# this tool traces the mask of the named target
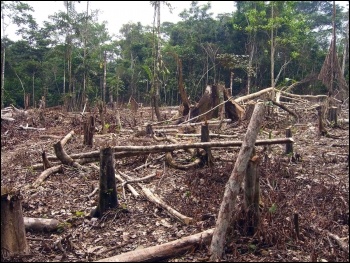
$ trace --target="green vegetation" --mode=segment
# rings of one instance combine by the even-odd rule
[[[1,1],[2,24],[15,23],[18,27],[17,33],[23,38],[16,42],[8,38],[4,27],[1,35],[2,107],[12,104],[19,107],[25,108],[25,98],[29,96],[28,107],[37,105],[40,98],[45,95],[47,107],[65,103],[71,105],[71,110],[81,110],[87,97],[91,103],[98,100],[127,103],[131,95],[143,105],[149,105],[154,94],[159,92],[160,105],[179,105],[178,86],[178,71],[174,53],[182,60],[183,83],[188,96],[194,101],[198,101],[206,85],[222,82],[229,88],[231,71],[234,73],[233,89],[234,95],[250,93],[272,86],[279,88],[303,80],[309,76],[317,76],[323,64],[328,51],[332,34],[332,1],[234,1],[236,12],[221,14],[214,19],[210,11],[211,7],[210,2],[201,6],[195,0],[180,15],[182,20],[176,23],[164,22],[155,28],[136,23],[124,24],[117,38],[112,38],[108,32],[105,24],[97,22],[98,12],[78,12],[74,5],[81,5],[76,1],[64,1],[66,10],[50,15],[42,27],[37,24],[30,3],[26,4],[20,1]],[[346,48],[346,25],[348,21],[348,10],[344,10],[341,6],[336,6],[337,49],[340,62]],[[295,87],[292,91],[299,94],[326,94],[326,87],[314,77],[313,81],[309,81]],[[344,63],[345,80],[349,79],[348,58]],[[158,11],[160,5],[167,2],[151,1],[150,4]]]

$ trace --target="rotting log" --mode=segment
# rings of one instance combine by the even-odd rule
[[[210,261],[216,261],[221,260],[224,249],[224,245],[226,238],[226,233],[230,223],[234,209],[236,199],[247,169],[247,165],[251,156],[256,140],[265,112],[265,107],[263,103],[257,103],[247,129],[242,146],[241,147],[231,175],[225,187],[225,190],[214,232],[210,247]]]
[[[211,229],[189,236],[163,244],[150,247],[142,249],[131,251],[107,258],[102,259],[95,262],[156,262],[167,259],[172,257],[176,257],[187,252],[188,251],[192,251],[196,248],[209,243],[212,237],[213,229]]]
[[[52,232],[56,231],[59,227],[61,223],[57,220],[56,219],[36,218],[24,217],[24,223],[25,229],[26,231],[43,232]]]
[[[10,189],[2,186],[1,189],[1,261],[10,257],[29,253],[29,247],[26,238],[21,201],[22,197],[19,190]]]

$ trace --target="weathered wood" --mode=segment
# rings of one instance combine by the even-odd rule
[[[193,161],[191,163],[185,164],[180,164],[175,162],[172,156],[171,152],[167,152],[165,155],[165,160],[168,165],[173,168],[183,170],[187,170],[191,168],[198,167],[198,165],[202,162],[201,159],[197,158]]]
[[[54,145],[54,150],[57,157],[62,163],[70,166],[75,167],[82,170],[87,170],[86,168],[82,166],[78,163],[73,160],[65,151],[61,143],[61,141],[60,141],[55,144]]]
[[[84,124],[84,141],[83,139],[84,145],[91,146],[92,148],[93,144],[93,139],[95,128],[95,120],[94,116],[90,115],[88,119]]]
[[[237,196],[242,182],[246,173],[247,165],[254,147],[255,143],[265,112],[265,107],[263,103],[257,103],[255,107],[252,117],[248,126],[246,134],[231,175],[226,185],[222,203],[221,204],[210,248],[211,260],[213,261],[217,261],[221,259],[223,251],[226,233],[231,220]]]
[[[99,200],[98,205],[93,215],[95,217],[100,217],[104,214],[107,209],[112,208],[118,208],[118,202],[116,186],[115,177],[114,164],[114,160],[113,149],[110,147],[108,147],[100,150],[100,167],[99,190],[100,188],[99,195]]]
[[[62,146],[63,146],[72,138],[75,133],[73,129],[72,131],[71,131],[64,137],[63,137],[61,141],[60,140]]]
[[[225,103],[224,105],[225,111],[226,116],[233,121],[237,121],[242,120],[244,113],[244,109],[231,97],[229,95],[228,91],[225,89],[223,89],[223,92]]]
[[[12,190],[6,187],[1,186],[1,260],[17,255],[29,253],[29,247],[27,243],[25,230],[21,203],[22,197],[19,190]]]
[[[328,120],[335,126],[337,126],[338,125],[337,120],[337,107],[330,107],[329,109],[328,116]]]
[[[43,171],[40,175],[32,185],[33,188],[37,188],[40,184],[41,185],[44,180],[51,175],[58,172],[63,173],[63,166],[61,165],[56,165],[58,166],[54,166]]]
[[[249,235],[254,235],[258,228],[260,219],[259,210],[260,184],[259,186],[259,175],[258,168],[259,158],[253,151],[252,158],[249,160],[246,172],[244,184],[244,207],[246,219],[245,222],[247,229],[246,233]]]
[[[45,170],[53,166],[51,163],[47,158],[45,150],[42,152],[43,168]]]
[[[291,143],[287,143],[286,145],[286,149],[285,153],[288,154],[292,154],[293,152],[293,144]],[[292,134],[291,127],[287,127],[285,131],[286,131],[286,136],[287,138],[291,138],[292,136]]]
[[[323,113],[324,111],[322,106],[320,105],[319,104],[316,108],[318,115],[318,127],[319,135],[323,136],[327,134],[327,132],[324,127],[323,120]]]
[[[269,98],[270,103],[271,102],[275,105],[286,111],[293,116],[298,119],[299,119],[299,116],[294,112],[289,109],[284,105],[273,100],[270,100]]]
[[[235,99],[234,101],[238,103],[242,102],[246,100],[250,100],[260,96],[265,95],[267,97],[268,97],[268,93],[272,92],[273,91],[273,87],[269,87],[269,88],[264,89],[255,93],[254,93],[240,97]]]
[[[208,142],[210,141],[209,132],[209,126],[206,124],[201,126],[201,142]],[[205,162],[207,163],[208,167],[212,167],[213,165],[213,157],[211,152],[211,148],[209,147],[205,147],[204,150],[205,150],[205,154],[204,159],[205,157]]]
[[[24,223],[25,229],[26,231],[45,232],[51,232],[56,231],[59,227],[60,223],[61,222],[55,219],[37,218],[24,217]]]
[[[243,142],[241,141],[223,141],[221,142],[203,142],[187,144],[173,144],[165,145],[143,146],[117,146],[111,147],[115,150],[114,157],[119,158],[128,157],[137,155],[161,152],[167,152],[182,149],[200,148],[211,147],[240,147]],[[255,145],[257,146],[266,145],[279,144],[294,143],[294,140],[291,138],[274,138],[276,139],[260,140],[256,140]],[[69,156],[73,159],[86,158],[91,158],[91,161],[98,161],[99,153],[98,151],[93,151],[84,153],[76,154],[72,154]],[[53,161],[58,159],[57,157],[49,156],[48,159]]]
[[[192,250],[200,244],[207,244],[210,242],[213,232],[213,228],[205,231],[189,236],[163,244],[155,246],[137,250],[131,251],[114,256],[96,261],[97,262],[158,262],[165,259],[178,256]]]

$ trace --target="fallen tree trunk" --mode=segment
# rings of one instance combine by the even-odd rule
[[[242,141],[225,141],[221,142],[209,142],[186,144],[173,144],[165,145],[143,146],[116,146],[112,147],[115,151],[114,156],[117,158],[121,158],[144,154],[173,151],[175,150],[184,149],[211,147],[239,147],[242,145]],[[256,140],[255,146],[269,145],[276,144],[283,144],[294,143],[294,140],[291,138],[274,138],[276,139]],[[91,162],[99,160],[99,151],[92,151],[84,153],[76,154],[72,154],[69,156],[73,159],[78,159],[91,158]],[[54,161],[58,158],[53,156],[48,156],[48,160]],[[43,166],[38,165],[39,168]]]
[[[241,185],[246,173],[248,162],[251,156],[263,117],[264,116],[265,108],[263,103],[259,103],[255,105],[255,108],[249,124],[247,130],[243,143],[237,158],[234,168],[228,181],[225,187],[225,190],[214,232],[210,247],[211,261],[217,261],[221,260],[224,249],[225,238],[227,230],[231,221],[236,199]]]
[[[127,252],[119,255],[106,258],[96,261],[97,262],[155,262],[180,255],[202,244],[206,244],[210,242],[213,233],[213,229],[209,229],[200,233],[189,236],[163,244],[143,249],[136,250]]]
[[[265,94],[266,93],[270,92],[274,89],[271,87],[264,89],[255,93],[250,94],[245,96],[240,97],[235,99],[234,101],[238,103],[243,102],[243,101],[253,99],[260,96]]]
[[[25,229],[26,231],[45,232],[51,232],[56,231],[59,227],[60,223],[61,222],[55,219],[35,218],[24,217],[24,223]]]

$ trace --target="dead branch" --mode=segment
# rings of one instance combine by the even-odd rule
[[[253,99],[260,96],[264,94],[272,91],[274,89],[271,87],[264,89],[255,93],[254,93],[240,97],[235,99],[234,101],[238,103],[243,102],[243,101]]]
[[[102,259],[95,262],[155,262],[169,258],[174,257],[187,252],[194,249],[194,248],[203,244],[207,244],[210,242],[213,232],[213,228],[205,231],[189,236],[163,244],[155,246],[137,250],[131,251],[121,254],[107,258]]]
[[[296,113],[292,111],[282,104],[270,99],[268,100],[271,102],[275,105],[286,111],[296,118],[299,119],[299,117]]]
[[[136,184],[140,187],[147,198],[147,199],[158,206],[159,206],[166,210],[169,214],[187,225],[191,223],[193,220],[192,218],[185,216],[180,213],[167,204],[160,198],[155,194],[154,194],[147,188],[141,184],[139,183]],[[119,171],[118,171],[122,176],[129,180],[134,180],[131,177]]]
[[[43,128],[29,127],[27,122],[26,126],[20,125],[19,126],[20,129],[27,130],[41,130],[39,131],[43,130],[46,130],[46,128]]]
[[[58,165],[47,169],[40,174],[40,175],[32,185],[33,188],[37,188],[38,186],[42,184],[43,181],[51,175],[58,172],[63,173],[63,167],[62,165]]]

